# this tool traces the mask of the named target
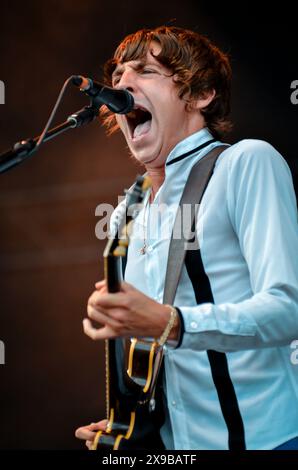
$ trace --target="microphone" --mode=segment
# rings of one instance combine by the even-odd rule
[[[83,76],[77,75],[72,75],[72,83],[80,88],[80,90],[92,98],[93,105],[98,106],[105,104],[112,112],[120,114],[126,114],[133,110],[134,103],[134,99],[132,95],[126,90],[117,90],[101,84],[89,78]]]

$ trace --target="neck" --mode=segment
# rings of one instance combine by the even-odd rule
[[[165,168],[164,166],[159,168],[147,169],[148,176],[151,178],[152,184],[151,192],[150,197],[150,202],[153,202],[155,195],[160,187],[164,181],[165,177]]]

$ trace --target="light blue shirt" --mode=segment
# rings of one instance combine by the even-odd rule
[[[181,310],[185,327],[182,344],[178,349],[167,349],[165,355],[166,390],[168,413],[161,435],[168,449],[228,449],[228,434],[213,381],[206,350],[210,349],[226,353],[230,375],[236,394],[243,422],[247,449],[271,449],[298,435],[298,366],[291,363],[291,342],[298,338],[298,234],[296,201],[290,171],[284,159],[269,143],[257,140],[244,140],[227,148],[220,156],[199,208],[197,230],[203,264],[210,281],[214,302],[197,305],[191,282],[184,266],[174,303]],[[215,142],[198,152],[166,166],[165,180],[155,197],[153,205],[146,204],[135,220],[135,235],[130,242],[125,279],[138,289],[158,301],[162,302],[170,235],[178,203],[192,166],[204,155],[221,142]],[[203,129],[178,144],[169,154],[167,162],[197,147],[212,138],[207,129]],[[148,246],[146,255],[139,254],[144,241]],[[154,204],[162,208],[160,217],[154,208]]]

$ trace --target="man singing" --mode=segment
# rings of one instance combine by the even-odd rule
[[[143,164],[152,181],[152,188],[147,202],[138,217],[144,229],[142,236],[130,241],[125,277],[120,293],[107,293],[104,280],[98,283],[88,302],[88,318],[84,320],[84,332],[93,339],[106,339],[118,337],[160,337],[175,313],[169,337],[176,345],[166,349],[164,360],[165,378],[165,421],[160,431],[166,449],[230,449],[235,441],[240,449],[298,448],[298,369],[291,362],[291,342],[298,337],[298,242],[296,201],[290,171],[284,159],[270,144],[259,140],[243,140],[226,148],[219,156],[198,212],[197,235],[200,249],[192,252],[183,268],[173,306],[162,304],[170,237],[162,237],[163,225],[173,223],[173,217],[166,208],[178,204],[192,167],[212,149],[220,145],[220,140],[230,128],[229,113],[231,71],[227,56],[205,38],[197,33],[175,27],[160,27],[154,30],[142,30],[125,38],[105,68],[105,84],[130,91],[135,101],[135,110],[127,115],[105,115],[105,124],[111,129],[120,128],[133,157]],[[98,429],[105,429],[106,420],[77,429],[76,435],[90,447]],[[205,277],[210,296],[202,301],[202,287],[193,274],[200,265]],[[154,219],[153,205],[165,207],[162,218]]]

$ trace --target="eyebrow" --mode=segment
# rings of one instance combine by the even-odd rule
[[[118,64],[112,74],[112,78],[113,78],[122,74],[125,68],[125,64],[128,62],[126,62]],[[145,65],[145,61],[137,60],[139,61],[131,61],[133,62],[132,67],[133,68],[137,70],[141,68]]]
[[[135,70],[140,70],[147,65],[160,67],[160,64],[156,63],[151,63],[150,61],[140,59],[138,60],[130,61],[132,62],[131,67]],[[112,80],[116,78],[117,77],[121,76],[124,71],[124,65],[128,62],[124,62],[124,63],[117,64],[117,65],[114,71],[111,76]]]

